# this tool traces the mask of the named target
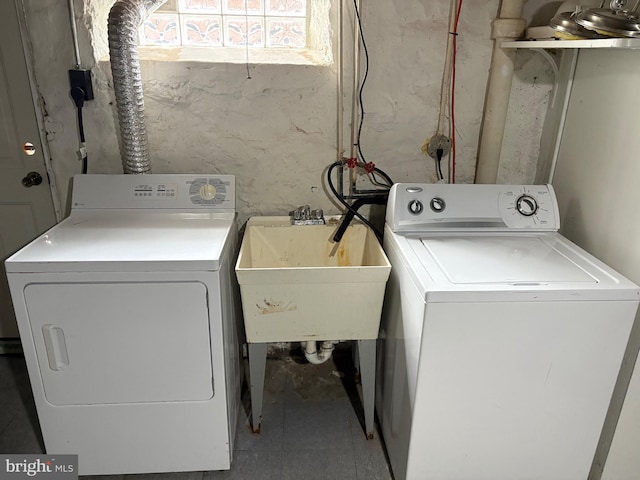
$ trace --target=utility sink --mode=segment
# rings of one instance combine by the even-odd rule
[[[251,217],[247,224],[236,267],[236,273],[240,287],[246,334],[248,343],[319,340],[356,340],[377,338],[385,288],[391,266],[374,233],[363,224],[351,224],[338,244],[332,240],[338,224],[294,226],[290,224],[290,217]]]
[[[374,413],[376,346],[385,287],[391,268],[390,264],[374,233],[362,224],[349,225],[339,243],[333,241],[339,221],[325,225],[291,225],[290,217],[263,217],[251,217],[247,223],[236,267],[236,273],[240,287],[249,358],[252,429],[259,434],[262,417],[262,404],[267,346],[269,342],[283,342],[335,340],[356,340],[359,370],[361,379],[366,438],[374,438]]]

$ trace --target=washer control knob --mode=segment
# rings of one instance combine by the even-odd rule
[[[430,209],[436,213],[440,213],[444,211],[446,207],[446,203],[445,202],[442,198],[438,197],[433,197],[430,202]]]
[[[211,200],[215,198],[217,191],[215,186],[207,183],[203,184],[202,184],[199,190],[199,194],[203,200]]]
[[[538,204],[536,200],[531,195],[524,194],[517,198],[516,203],[516,208],[518,212],[522,215],[526,217],[533,216],[537,212],[538,208]]]
[[[411,214],[418,215],[422,213],[424,207],[423,206],[422,202],[418,200],[411,200],[408,205],[408,209]]]

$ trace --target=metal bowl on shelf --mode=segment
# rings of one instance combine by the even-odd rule
[[[588,30],[610,37],[617,37],[640,38],[640,18],[636,11],[640,2],[638,0],[632,9],[627,10],[627,0],[612,0],[610,3],[610,8],[591,8],[580,11],[575,18],[576,23]]]
[[[554,31],[554,35],[558,38],[565,40],[588,39],[593,39],[606,38],[606,37],[592,30],[586,28],[576,22],[576,18],[577,12],[564,11],[558,13],[551,19],[550,24]]]

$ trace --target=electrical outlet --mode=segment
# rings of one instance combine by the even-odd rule
[[[72,91],[75,88],[80,88],[84,93],[84,99],[85,101],[94,99],[94,95],[92,85],[91,74],[91,70],[81,69],[73,69],[69,71],[70,87]]]
[[[441,134],[437,134],[429,140],[427,148],[427,152],[430,157],[437,159],[438,157],[438,150],[442,150],[442,158],[448,154],[451,148],[451,139]]]

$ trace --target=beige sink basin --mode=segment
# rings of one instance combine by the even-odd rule
[[[247,224],[236,267],[236,273],[240,287],[247,339],[248,343],[289,341],[377,339],[384,292],[391,266],[382,248],[372,231],[364,225],[356,224],[348,227],[340,243],[336,244],[331,240],[338,225],[319,225],[291,226],[289,217],[252,217]]]

